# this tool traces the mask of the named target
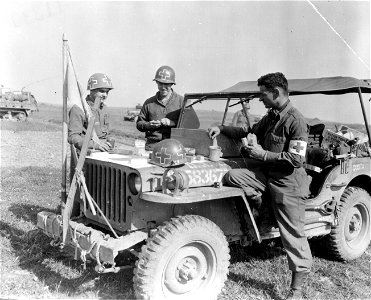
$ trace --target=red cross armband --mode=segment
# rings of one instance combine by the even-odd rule
[[[304,157],[305,157],[306,153],[307,146],[307,142],[299,140],[291,140],[289,144],[289,153],[298,154]]]

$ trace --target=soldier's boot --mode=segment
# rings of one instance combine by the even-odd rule
[[[302,288],[304,284],[306,278],[308,274],[307,272],[292,272],[292,279],[291,283],[290,290],[286,298],[286,300],[301,300],[303,299],[302,292]]]
[[[278,225],[272,209],[268,203],[262,206],[261,220],[260,218],[259,230],[261,235],[271,234],[278,233],[279,231]]]

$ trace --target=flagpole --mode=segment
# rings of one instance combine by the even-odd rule
[[[68,136],[67,117],[67,88],[65,83],[66,77],[65,79],[66,71],[66,46],[68,41],[65,32],[63,35],[62,64],[63,62],[63,116],[62,139],[62,171],[61,194],[61,205],[63,209],[67,199],[66,195],[67,163],[67,140]]]

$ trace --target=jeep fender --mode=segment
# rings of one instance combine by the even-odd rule
[[[168,194],[156,191],[154,192],[146,192],[141,194],[140,197],[143,200],[150,202],[166,204],[187,204],[200,202],[207,201],[211,201],[217,199],[226,199],[234,197],[238,197],[242,198],[246,211],[245,217],[248,227],[249,234],[252,238],[260,243],[261,239],[257,226],[253,217],[252,212],[249,205],[244,193],[242,189],[234,187],[222,186],[218,187],[206,187],[192,188],[188,190],[185,190],[177,194],[173,194],[169,193]]]

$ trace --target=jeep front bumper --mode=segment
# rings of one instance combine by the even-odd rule
[[[80,253],[80,258],[84,261],[86,260],[86,256],[88,255],[97,262],[97,271],[102,270],[102,266],[109,264],[115,267],[115,263],[114,261],[119,251],[123,251],[148,238],[148,232],[136,231],[120,237],[118,238],[114,238],[109,235],[78,222],[70,220],[65,245],[71,246]],[[37,216],[37,226],[49,237],[53,238],[54,242],[53,244],[56,245],[62,241],[63,224],[62,223],[62,216],[47,212],[40,212]]]

